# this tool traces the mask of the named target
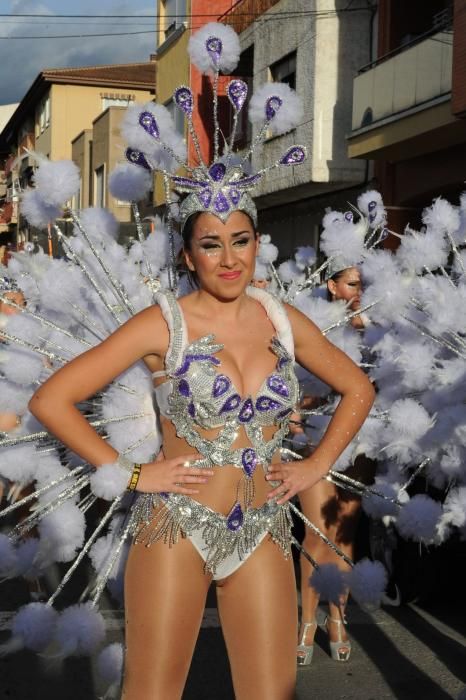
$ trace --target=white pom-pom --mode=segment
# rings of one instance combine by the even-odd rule
[[[3,534],[0,534],[0,577],[8,577],[15,571],[17,564],[17,555],[13,544],[10,538]]]
[[[329,257],[342,258],[347,267],[353,266],[358,263],[363,259],[365,251],[364,242],[366,227],[364,220],[362,220],[356,224],[351,221],[337,219],[323,230],[320,240],[320,249]]]
[[[429,229],[424,233],[406,232],[402,237],[400,245],[397,251],[397,259],[400,261],[401,267],[408,271],[418,274],[422,273],[425,269],[434,270],[446,264],[448,259],[448,247],[445,238],[437,231]]]
[[[106,570],[113,553],[114,547],[118,545],[118,540],[112,532],[96,540],[89,553],[89,557],[96,572],[99,574]],[[126,559],[126,552],[125,547],[121,547],[120,553],[108,575],[109,580],[115,578],[120,574]]]
[[[37,190],[29,189],[21,197],[20,209],[21,213],[31,225],[41,229],[46,228],[48,224],[56,219],[62,213],[60,208],[45,201],[41,193]]]
[[[31,394],[30,390],[26,390],[26,388],[3,380],[1,385],[0,400],[0,412],[12,412],[18,414],[23,414],[26,410]],[[2,473],[2,465],[0,459],[0,473]],[[3,458],[3,451],[2,453],[2,460]]]
[[[263,123],[266,119],[266,103],[272,97],[277,97],[282,103],[271,120],[269,128],[273,134],[277,135],[286,133],[300,124],[303,118],[304,112],[302,102],[294,90],[285,83],[270,82],[262,85],[253,93],[249,105],[248,112],[249,120],[253,123]]]
[[[118,164],[109,176],[109,189],[111,193],[116,199],[127,202],[137,202],[145,198],[147,194],[153,187],[153,179],[151,173],[142,167],[129,163],[125,164]]]
[[[39,380],[40,376],[44,370],[44,366],[42,358],[29,350],[15,347],[14,349],[5,351],[2,369],[4,376],[11,381],[21,385],[29,385]]]
[[[311,246],[301,246],[296,249],[295,257],[296,263],[299,269],[302,270],[313,265],[316,261],[316,253],[315,249]]]
[[[278,274],[281,280],[286,283],[290,283],[294,281],[301,273],[301,272],[295,262],[290,260],[288,260],[280,264],[278,268]]]
[[[30,482],[34,477],[35,470],[37,465],[37,455],[34,446],[29,444],[20,444],[12,447],[2,448],[0,463],[0,475],[1,475],[13,482],[26,483]]]
[[[188,50],[192,63],[203,73],[208,73],[215,69],[216,65],[223,73],[229,73],[234,70],[238,63],[240,55],[240,45],[238,36],[234,30],[229,26],[213,22],[208,23],[195,33],[191,37],[188,44]],[[213,37],[218,38],[221,43],[221,51],[217,61],[213,60],[211,55],[207,49],[206,42]]]
[[[78,656],[93,654],[103,641],[105,636],[105,623],[101,614],[93,608],[91,602],[87,603],[74,605],[64,610],[61,614],[57,622],[54,637],[60,648],[60,656],[65,657],[72,655]]]
[[[386,214],[381,195],[377,190],[369,190],[360,195],[357,200],[358,209],[363,213],[372,228],[378,227],[384,224],[386,220]]]
[[[271,241],[271,237],[268,235],[261,235],[259,239],[258,257],[261,262],[266,263],[273,263],[277,259],[279,252],[278,248]]]
[[[431,206],[425,209],[422,217],[423,223],[437,231],[442,232],[447,232],[451,234],[459,228],[461,222],[458,209],[452,205],[446,200],[439,196]]]
[[[44,603],[35,602],[28,604],[19,610],[12,623],[12,631],[13,637],[20,638],[24,647],[37,652],[41,652],[48,646],[52,639],[59,613],[50,606]]]
[[[318,569],[314,570],[309,580],[309,584],[316,592],[322,600],[326,600],[339,606],[346,591],[346,580],[345,573],[334,563],[319,565]]]
[[[127,487],[131,474],[116,463],[112,463],[102,465],[90,476],[90,486],[93,493],[98,497],[110,501],[123,494]]]
[[[54,162],[43,159],[40,164],[34,175],[34,179],[36,187],[40,192],[42,199],[47,203],[53,206],[61,208],[67,201],[73,197],[79,189],[80,185],[80,173],[78,168],[74,162],[70,160],[62,160]]]
[[[74,504],[67,501],[58,508],[43,518],[40,522],[38,527],[41,539],[40,544],[40,548],[45,556],[53,557],[54,561],[66,562],[74,558],[77,549],[81,547],[84,541],[85,521],[84,513]]]
[[[354,566],[348,576],[348,583],[352,597],[360,604],[379,606],[388,581],[387,573],[383,565],[379,561],[373,562],[365,558]]]
[[[99,654],[97,658],[97,671],[99,679],[101,682],[109,686],[120,682],[122,676],[124,655],[122,643],[114,643],[105,647]]]
[[[434,424],[433,420],[421,404],[413,399],[400,399],[392,404],[389,410],[390,426],[391,432],[395,440],[399,437],[409,437],[412,442],[420,439],[431,429]]]
[[[398,507],[396,503],[387,499],[397,499],[397,492],[393,484],[381,481],[376,481],[373,489],[382,494],[386,499],[379,496],[368,492],[362,497],[362,506],[366,514],[375,519],[380,519],[386,516],[395,516],[398,512]]]
[[[421,541],[427,543],[431,543],[435,540],[437,533],[437,529],[442,513],[442,505],[425,494],[417,494],[402,508],[396,522],[396,526],[402,537],[416,541]]]
[[[80,210],[79,217],[84,229],[89,236],[98,241],[108,238],[114,240],[117,238],[119,229],[119,222],[111,212],[106,209],[99,207],[92,207]],[[79,236],[79,228],[75,225],[73,229],[75,234]]]

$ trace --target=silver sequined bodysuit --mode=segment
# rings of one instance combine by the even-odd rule
[[[232,465],[240,470],[238,489],[232,496],[231,512],[224,516],[184,495],[166,493],[142,496],[138,499],[139,523],[143,523],[136,540],[149,544],[162,537],[171,543],[181,534],[189,537],[205,560],[206,569],[217,578],[223,578],[240,565],[267,533],[288,553],[290,540],[290,520],[287,508],[270,501],[259,508],[251,508],[254,492],[253,474],[259,464],[266,470],[288,430],[288,420],[296,405],[298,396],[298,383],[294,370],[293,338],[287,315],[280,302],[267,292],[250,287],[246,292],[263,305],[276,331],[271,347],[277,358],[275,369],[264,381],[255,397],[241,397],[230,378],[221,372],[220,362],[216,355],[224,346],[215,343],[212,334],[189,343],[186,326],[180,306],[173,295],[165,293],[159,295],[158,301],[170,330],[170,341],[166,356],[164,374],[170,379],[154,389],[159,412],[174,425],[177,434],[202,455],[194,466],[205,467]],[[242,425],[251,445],[237,449],[231,448]],[[211,440],[203,437],[197,429],[219,428],[218,436]],[[262,429],[267,426],[278,426],[270,440],[264,438]],[[154,507],[162,502],[165,507],[156,509],[154,517]]]

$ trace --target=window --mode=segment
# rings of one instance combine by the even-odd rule
[[[48,95],[43,99],[42,99],[38,106],[37,118],[36,125],[36,136],[40,136],[50,124],[50,96]]]
[[[288,84],[292,89],[296,89],[296,51],[294,51],[270,66],[269,72],[271,81],[276,82],[280,82]]]
[[[127,107],[130,103],[134,101],[134,95],[118,95],[108,94],[104,93],[106,94],[101,94],[102,106],[103,111],[109,107],[114,106]]]
[[[95,178],[94,176],[95,186],[94,190],[95,192],[95,198],[94,205],[98,207],[105,207],[105,164],[95,169]]]
[[[163,20],[162,29],[165,40],[186,20],[186,0],[163,0],[162,5],[162,16]]]
[[[176,130],[180,135],[184,136],[185,132],[185,118],[184,114],[175,104],[175,103],[172,97],[170,100],[165,103],[165,106],[170,113],[173,119],[175,126]]]

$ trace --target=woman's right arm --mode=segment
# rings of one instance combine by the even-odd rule
[[[105,387],[116,377],[139,360],[164,357],[169,340],[168,330],[159,307],[153,305],[133,317],[97,346],[80,355],[53,374],[35,393],[29,403],[30,412],[54,435],[87,462],[96,467],[116,461],[118,452],[98,434],[75,406]],[[143,491],[173,491],[183,493],[196,493],[190,489],[175,486],[176,482],[196,483],[199,470],[183,469],[183,462],[195,458],[194,454],[174,459],[145,464],[140,480]],[[194,478],[188,482],[184,477],[186,472]]]

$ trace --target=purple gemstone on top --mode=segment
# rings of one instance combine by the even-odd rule
[[[289,397],[289,390],[287,385],[281,376],[276,374],[273,374],[267,378],[267,386],[275,393],[285,398]]]
[[[288,149],[282,157],[279,162],[282,165],[290,166],[291,165],[298,165],[302,163],[306,158],[306,154],[305,149],[301,146],[293,146]]]
[[[350,211],[348,211],[344,213],[344,217],[346,221],[351,222],[353,221],[353,213]]]
[[[285,357],[280,357],[282,358],[279,358],[277,366],[280,371],[289,361],[289,358]]]
[[[214,398],[218,398],[227,392],[231,385],[231,380],[224,375],[217,375],[214,382],[212,394]]]
[[[226,412],[228,412],[234,410],[238,407],[241,402],[241,397],[237,394],[233,394],[233,395],[229,397],[222,407],[220,411],[220,414]]]
[[[241,197],[241,193],[235,188],[230,188],[229,191],[229,196],[230,200],[235,207],[239,202]]]
[[[254,414],[254,406],[252,400],[249,398],[244,401],[244,402],[242,407],[238,415],[238,420],[242,423],[247,423],[253,418]]]
[[[210,36],[206,41],[205,45],[211,59],[215,67],[217,67],[219,62],[222,51],[222,42],[219,38],[214,36]]]
[[[370,201],[368,205],[368,211],[370,212],[374,210],[376,208],[377,204],[375,201]]]
[[[226,171],[226,167],[224,163],[220,162],[217,162],[212,164],[208,171],[210,176],[214,181],[218,182],[222,180],[224,176]]]
[[[242,461],[243,468],[248,477],[251,477],[254,472],[258,462],[257,454],[253,448],[247,448],[243,450],[241,459]]]
[[[384,228],[381,233],[380,236],[381,240],[385,240],[388,236],[389,235],[389,231],[385,228]]]
[[[177,105],[188,117],[191,116],[193,109],[193,96],[192,92],[189,87],[184,86],[180,86],[174,93],[174,100]]]
[[[217,194],[214,201],[214,207],[217,212],[222,213],[229,211],[230,207],[227,199],[224,194],[220,190]]]
[[[240,503],[236,502],[227,517],[227,526],[230,531],[235,532],[241,528],[243,524],[244,520],[244,515]]]
[[[230,101],[236,111],[239,112],[242,108],[246,99],[248,91],[248,86],[244,81],[237,79],[230,82],[227,87],[227,94]]]
[[[212,192],[210,188],[207,188],[196,194],[203,207],[208,208],[210,205],[212,198]]]
[[[178,390],[180,394],[186,398],[190,396],[191,392],[189,385],[189,384],[185,379],[181,379],[179,382],[178,386]]]
[[[188,411],[189,415],[193,418],[195,417],[195,407],[193,402],[190,402],[188,406]]]
[[[293,409],[290,407],[278,413],[276,417],[278,418],[276,419],[281,419],[292,413]]]
[[[160,135],[157,123],[155,118],[151,112],[145,111],[140,113],[139,118],[139,123],[148,134],[154,138],[158,139]]]
[[[125,156],[129,162],[142,167],[149,171],[152,171],[144,155],[141,151],[135,150],[136,149],[127,148],[125,152]]]
[[[266,102],[265,109],[265,113],[267,121],[269,121],[273,119],[280,108],[283,102],[283,100],[278,96],[270,96]]]
[[[256,404],[256,409],[262,412],[268,411],[275,410],[282,407],[281,403],[273,399],[263,395],[258,397]]]

